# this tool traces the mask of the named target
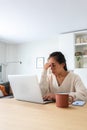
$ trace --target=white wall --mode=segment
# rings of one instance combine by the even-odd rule
[[[34,42],[25,44],[13,45],[8,44],[7,49],[6,61],[8,62],[9,61],[20,61],[18,60],[22,61],[22,64],[16,63],[9,63],[6,68],[6,78],[8,74],[27,74],[32,75],[37,74],[39,79],[42,71],[42,69],[36,69],[36,58],[39,57],[45,57],[45,63],[50,53],[54,51],[58,51],[58,38],[54,38],[54,39],[43,41]]]
[[[55,39],[47,40],[48,41],[35,42],[28,44],[24,45],[26,44],[21,45],[20,47],[19,56],[19,60],[20,58],[22,62],[23,62],[20,69],[19,68],[21,74],[22,73],[27,73],[31,75],[33,74],[37,74],[39,79],[42,71],[42,69],[36,69],[36,58],[39,57],[45,57],[45,63],[50,53],[54,51],[58,51],[58,40],[56,37]]]
[[[18,49],[17,45],[12,45],[14,44],[9,45],[8,43],[8,45],[3,42],[4,43],[0,42],[0,65],[2,65],[2,72],[0,72],[0,82],[6,81],[7,77],[8,74],[12,74],[15,73],[13,74],[17,73],[17,66],[16,65],[18,64],[12,64],[14,63],[10,64],[12,63],[6,63],[12,61],[17,61],[18,59],[18,55],[17,51]]]
[[[42,69],[36,69],[36,58],[39,57],[44,57],[45,59],[45,63],[50,53],[54,51],[58,51],[58,39],[57,37],[49,40],[41,41],[39,41],[30,43],[22,44],[10,44],[0,43],[0,63],[4,63],[3,68],[4,66],[3,77],[3,81],[5,81],[9,79],[7,78],[9,74],[27,74],[31,75],[35,74],[39,75],[38,76],[39,79],[42,71]],[[22,64],[16,63],[14,63],[18,61],[22,61]]]
[[[7,79],[7,76],[8,74],[18,74],[18,66],[21,65],[18,63],[19,59],[18,58],[19,45],[16,44],[9,44],[6,46],[6,79]],[[16,62],[17,62],[17,63]]]
[[[6,56],[6,45],[2,42],[0,42],[0,65],[2,65],[2,72],[0,72],[0,82],[6,79],[6,78],[5,71],[6,73],[4,62],[5,64]]]
[[[45,62],[46,62],[49,55],[51,53],[54,51],[61,51],[57,48],[59,48],[58,39],[58,37],[55,38],[50,40],[34,42],[25,44],[6,44],[0,43],[0,63],[5,63],[7,64],[3,65],[4,69],[4,72],[2,76],[4,81],[8,80],[8,74],[27,74],[32,75],[37,74],[39,79],[40,79],[41,74],[42,70],[43,69],[37,69],[36,66],[36,58],[39,57],[43,57],[45,58]],[[22,61],[22,64],[17,63],[13,63],[16,62],[18,61]],[[11,61],[12,63],[10,63]]]
[[[0,43],[0,63],[1,63],[5,62],[6,56],[6,45],[2,43]]]

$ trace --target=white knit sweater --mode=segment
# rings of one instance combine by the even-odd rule
[[[81,82],[81,78],[76,74],[72,72],[69,72],[67,76],[65,78],[60,86],[59,86],[57,81],[55,75],[51,73],[52,74],[47,74],[47,70],[43,70],[40,82],[40,85],[39,83],[42,93],[43,96],[50,92],[56,94],[54,93],[61,92],[70,93],[68,94],[74,97],[74,100],[82,100],[87,101],[87,91],[82,81]]]

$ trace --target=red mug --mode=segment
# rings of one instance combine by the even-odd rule
[[[57,107],[66,108],[70,106],[68,105],[71,105],[73,101],[73,97],[71,96],[67,93],[56,93],[55,97],[56,95],[56,105]]]

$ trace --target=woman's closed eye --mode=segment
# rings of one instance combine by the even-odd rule
[[[53,67],[57,66],[53,63],[50,65]]]

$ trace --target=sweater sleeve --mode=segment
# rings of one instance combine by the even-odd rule
[[[83,100],[87,102],[87,90],[84,85],[83,82],[82,82],[80,77],[78,76],[76,76],[74,80],[74,82],[75,92],[70,92],[70,95],[74,97],[74,100]]]
[[[41,87],[42,96],[47,95],[45,94],[49,92],[49,78],[47,74],[47,70],[44,69],[41,75],[41,78],[39,83],[40,89]]]

